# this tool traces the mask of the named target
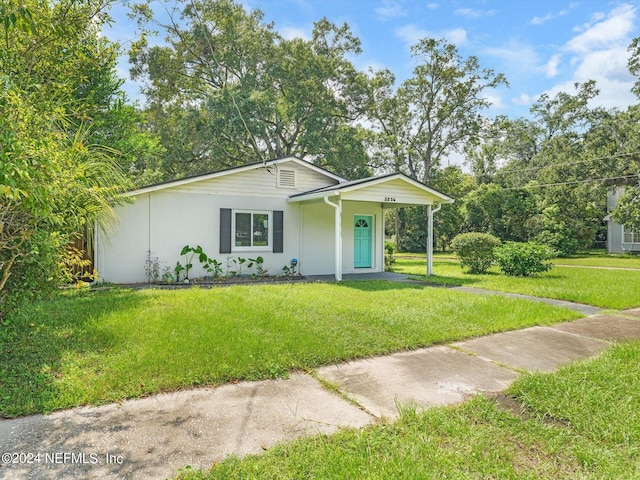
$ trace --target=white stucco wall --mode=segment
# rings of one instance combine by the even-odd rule
[[[133,197],[133,203],[116,208],[118,220],[107,239],[103,233],[99,233],[96,244],[95,261],[101,280],[116,283],[131,283],[146,282],[145,263],[148,251],[173,273],[177,260],[185,265],[185,258],[179,253],[185,245],[194,246],[201,245],[206,253],[225,265],[230,257],[254,258],[261,255],[264,259],[264,267],[273,275],[281,273],[283,266],[289,265],[291,258],[300,258],[300,205],[286,202],[290,194],[335,184],[337,180],[296,162],[283,162],[281,166],[260,167],[181,185],[164,187]],[[255,211],[283,210],[283,228],[284,232],[283,253],[273,253],[273,217],[271,217],[269,246],[262,249],[240,250],[233,249],[231,254],[220,254],[220,208]],[[296,188],[277,187],[277,167],[296,171]],[[199,261],[195,257],[189,277],[194,278],[206,275]]]
[[[117,283],[131,283],[146,282],[145,265],[148,250],[159,259],[161,265],[169,267],[172,273],[177,261],[185,265],[185,257],[179,253],[186,244],[193,247],[200,245],[209,256],[225,264],[229,257],[254,258],[261,255],[264,259],[264,267],[274,274],[280,273],[283,266],[289,264],[290,259],[299,256],[298,204],[290,205],[284,199],[188,193],[162,190],[136,198],[135,203],[118,210],[120,221],[115,235],[111,235],[109,244],[100,242],[97,267],[102,280]],[[270,245],[261,249],[241,250],[232,248],[232,254],[220,253],[220,208],[261,211],[283,210],[284,253],[273,253],[273,218],[270,225]],[[201,277],[207,274],[195,257],[192,262],[194,267],[188,275],[192,278]]]
[[[384,270],[383,212],[379,204],[354,201],[342,201],[342,242],[343,252],[342,273],[354,273],[379,272]],[[335,274],[335,266],[334,208],[320,201],[301,205],[301,235],[300,272],[305,275]],[[372,268],[354,268],[354,215],[371,215],[373,220],[372,241]]]
[[[130,281],[141,281],[136,279],[144,278],[144,269],[146,253],[149,248],[149,196],[145,195],[137,199],[136,203],[120,206],[115,208],[117,220],[107,234],[99,230],[96,233],[95,252],[94,262],[101,281],[107,281],[117,283],[124,283]]]

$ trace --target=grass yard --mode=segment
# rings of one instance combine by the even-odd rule
[[[640,269],[640,255],[623,255],[579,255],[568,258],[557,258],[554,262],[558,264],[582,266],[591,266],[613,268],[619,268]]]
[[[235,286],[226,288],[174,290],[125,290],[63,293],[53,300],[34,303],[10,318],[0,337],[0,416],[11,417],[89,404],[100,404],[203,384],[218,384],[239,379],[276,378],[293,369],[306,369],[325,364],[423,346],[501,331],[577,318],[576,313],[549,305],[517,299],[469,294],[454,291],[386,282],[361,282]]]
[[[481,275],[464,273],[456,259],[434,257],[434,276],[425,277],[426,261],[424,256],[400,256],[394,265],[393,272],[404,273],[433,283],[468,286],[566,300],[612,309],[622,309],[640,306],[640,270],[610,270],[556,266],[550,271],[534,277],[509,277],[501,274],[495,266],[487,274]],[[633,266],[636,258],[630,258],[616,258],[621,261],[630,261]],[[568,260],[580,260],[578,259],[557,259],[557,262]],[[585,262],[593,258],[586,257]]]
[[[206,472],[183,471],[179,479],[354,478],[381,479],[395,478],[534,479],[629,479],[640,478],[640,381],[640,342],[614,345],[597,358],[570,365],[550,374],[532,374],[521,377],[508,392],[510,396],[500,401],[478,396],[457,407],[434,408],[418,414],[411,408],[405,408],[400,421],[359,430],[347,430],[332,436],[317,436],[278,446],[263,455],[229,459]]]

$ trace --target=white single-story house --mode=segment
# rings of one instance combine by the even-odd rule
[[[177,261],[185,262],[180,255],[183,246],[200,246],[207,255],[224,264],[234,258],[254,258],[260,255],[264,260],[264,268],[274,275],[282,272],[282,266],[289,266],[293,258],[297,259],[297,271],[303,275],[334,275],[339,282],[345,273],[384,272],[384,209],[426,204],[429,217],[428,273],[432,271],[432,217],[442,203],[452,203],[453,199],[401,173],[382,175],[354,181],[349,181],[299,158],[291,156],[147,186],[124,194],[132,201],[114,208],[118,221],[109,233],[95,230],[94,265],[103,281],[118,283],[148,282],[145,266],[149,253],[172,270]],[[207,275],[202,265],[195,259],[189,277],[194,278]]]
[[[609,214],[604,219],[607,223],[607,253],[617,253],[640,252],[640,233],[623,225],[617,223],[612,220]],[[624,186],[619,186],[610,190],[607,200],[607,212],[611,212],[616,207],[617,201],[624,193]]]

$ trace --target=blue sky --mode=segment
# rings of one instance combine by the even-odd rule
[[[347,23],[362,42],[362,54],[352,59],[358,69],[389,68],[400,82],[410,76],[415,65],[409,51],[410,46],[423,37],[445,38],[456,45],[463,58],[474,54],[483,66],[506,75],[511,87],[498,89],[487,94],[493,105],[487,115],[527,116],[531,105],[543,92],[553,96],[560,91],[573,92],[573,83],[595,79],[601,92],[594,104],[622,108],[640,101],[629,92],[634,79],[627,71],[628,46],[633,38],[640,35],[640,0],[613,1],[593,0],[568,1],[558,0],[242,0],[244,8],[257,8],[264,12],[266,21],[273,22],[276,30],[286,38],[298,37],[310,38],[313,22],[325,17],[337,24]],[[107,37],[125,43],[135,37],[135,24],[126,18],[123,7],[113,10],[114,26],[105,33]],[[131,98],[139,98],[139,88],[129,80],[126,88]],[[124,58],[118,68],[120,76],[127,77],[128,67]]]

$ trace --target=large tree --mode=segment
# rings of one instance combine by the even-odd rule
[[[486,93],[491,89],[507,83],[503,75],[481,67],[476,56],[471,56],[465,59],[460,56],[456,46],[445,41],[428,38],[422,40],[411,48],[411,53],[418,63],[411,77],[396,88],[394,75],[388,70],[374,71],[369,80],[368,97],[369,117],[375,132],[372,144],[373,155],[379,168],[388,171],[402,171],[418,181],[428,184],[434,179],[443,159],[471,143],[476,143],[484,121],[481,113],[491,105]],[[396,237],[400,249],[423,249],[425,241],[422,227],[426,215],[422,207],[410,212],[397,211],[395,218]],[[440,229],[445,240],[454,226],[441,224]],[[457,207],[447,207],[452,222],[456,217]]]
[[[620,147],[629,141],[628,126],[623,126],[621,113],[592,107],[590,103],[598,94],[595,82],[590,81],[577,85],[575,93],[561,92],[554,96],[543,94],[531,108],[531,118],[510,120],[506,118],[497,118],[494,127],[500,133],[492,138],[491,149],[492,161],[503,166],[490,177],[506,192],[526,192],[527,197],[535,199],[535,209],[515,209],[526,216],[512,216],[510,231],[499,232],[494,224],[503,224],[502,214],[494,212],[487,217],[493,224],[485,227],[505,239],[530,238],[550,245],[563,254],[573,253],[578,248],[590,247],[605,215],[606,189],[628,173],[628,160]],[[481,223],[474,222],[472,213],[481,211],[474,207],[481,204],[486,192],[478,191],[469,200],[469,223],[480,227]],[[501,200],[497,204],[501,209],[508,204]]]
[[[248,10],[230,0],[200,0],[188,4],[178,11],[178,4],[164,4],[170,15],[164,20],[154,16],[151,2],[136,6],[138,16],[145,27],[153,26],[165,34],[165,43],[153,46],[147,35],[134,45],[130,53],[133,77],[147,82],[144,90],[151,124],[160,134],[166,151],[162,167],[168,178],[289,155],[306,158],[346,176],[367,174],[367,156],[362,143],[363,132],[356,123],[362,113],[362,91],[365,85],[364,76],[355,69],[347,57],[360,53],[360,43],[346,25],[336,26],[324,19],[315,23],[311,39],[284,39],[263,21],[263,14],[258,10]],[[352,164],[344,166],[334,160],[338,157],[349,157]]]
[[[477,57],[471,56],[465,59],[460,56],[456,46],[445,41],[428,38],[422,40],[411,48],[411,53],[418,63],[411,76],[396,89],[394,75],[388,71],[376,71],[370,83],[369,96],[370,117],[375,129],[379,132],[377,146],[386,160],[384,164],[385,169],[401,170],[417,180],[428,183],[434,170],[439,167],[443,159],[470,142],[476,142],[483,123],[482,113],[492,104],[487,95],[491,89],[507,83],[505,77],[481,66]]]
[[[100,24],[105,21],[108,4],[102,0],[43,2],[28,0],[19,5],[5,1],[0,4],[0,30],[3,34],[0,58],[0,158],[0,311],[7,292],[18,291],[23,298],[57,279],[59,263],[70,240],[90,223],[104,219],[122,188],[128,184],[119,167],[116,151],[108,145],[98,146],[95,142],[98,137],[108,138],[107,130],[98,126],[109,123],[107,116],[119,86],[114,79],[116,48],[99,35]]]
[[[640,104],[629,107],[625,112],[618,112],[610,126],[610,133],[609,138],[623,155],[624,166],[620,170],[621,176],[616,183],[620,185],[626,185],[625,192],[622,198],[618,199],[617,207],[612,211],[612,218],[617,222],[632,228],[636,231],[640,231]],[[635,37],[629,47],[630,57],[628,63],[630,74],[640,78],[640,37]],[[640,79],[633,84],[632,92],[640,99]]]

